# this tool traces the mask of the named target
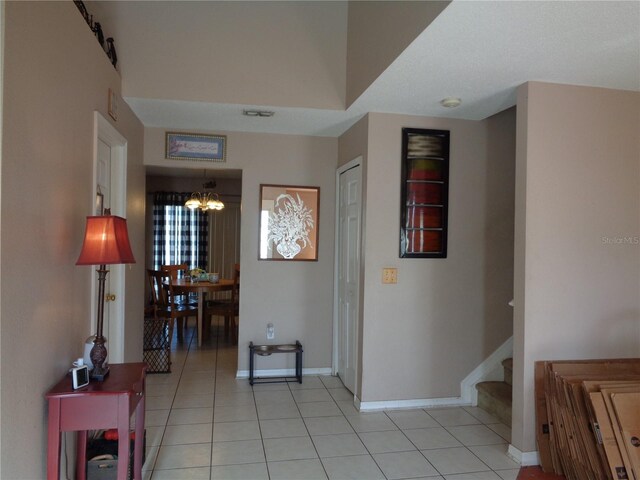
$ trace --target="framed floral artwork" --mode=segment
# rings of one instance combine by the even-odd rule
[[[275,260],[318,261],[318,229],[320,188],[316,187],[276,185],[264,185],[260,185],[260,203],[259,256],[259,260]]]

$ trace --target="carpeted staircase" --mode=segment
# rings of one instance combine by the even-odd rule
[[[502,361],[504,373],[504,381],[489,381],[476,384],[476,388],[478,392],[478,406],[493,415],[506,425],[511,425],[512,405],[512,391],[513,359],[509,358]]]

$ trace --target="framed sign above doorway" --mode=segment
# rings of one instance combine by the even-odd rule
[[[220,162],[226,162],[226,136],[218,135],[178,133],[166,132],[166,158],[176,160],[190,160]]]

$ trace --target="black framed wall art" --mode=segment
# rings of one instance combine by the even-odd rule
[[[400,237],[400,258],[447,258],[449,163],[450,132],[445,130],[402,128],[401,216]]]

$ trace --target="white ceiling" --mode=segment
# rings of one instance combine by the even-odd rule
[[[145,126],[179,129],[241,131],[328,136],[339,136],[366,112],[386,112],[477,120],[485,118],[514,105],[516,87],[527,81],[540,81],[640,91],[640,2],[534,1],[456,1],[451,3],[346,111],[282,107],[277,105],[257,107],[277,112],[270,118],[243,117],[241,110],[257,106],[237,104],[220,104],[124,97]],[[446,96],[462,97],[462,106],[447,110],[438,103]]]

